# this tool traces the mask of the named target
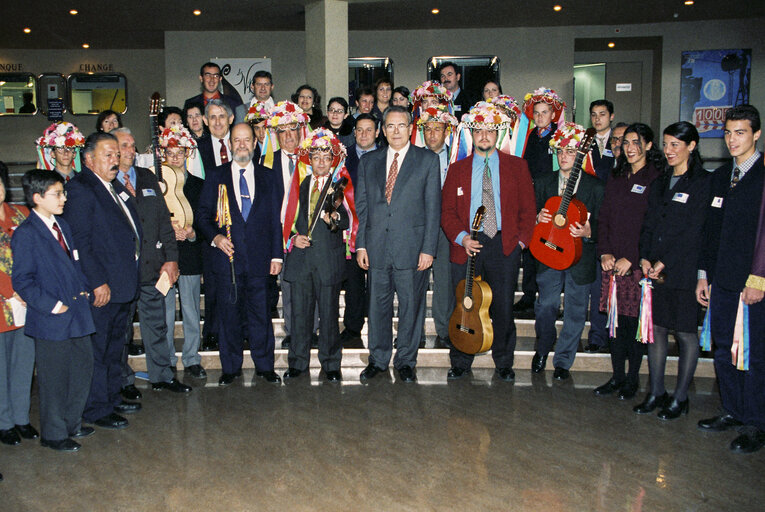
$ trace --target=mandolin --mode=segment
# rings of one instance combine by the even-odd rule
[[[493,328],[489,314],[489,309],[492,299],[492,292],[490,286],[479,277],[475,277],[475,255],[471,255],[468,259],[466,278],[458,283],[456,290],[456,299],[457,303],[449,322],[449,334],[450,340],[454,347],[462,352],[469,354],[475,354],[485,352],[491,348],[493,340]],[[477,210],[473,220],[470,237],[474,240],[482,222],[486,207],[480,206]]]
[[[571,235],[569,228],[574,223],[585,224],[588,218],[586,206],[573,196],[581,178],[582,167],[586,157],[595,138],[595,128],[589,128],[578,145],[576,159],[568,180],[566,188],[561,196],[553,196],[546,201],[544,208],[552,213],[552,222],[540,223],[535,226],[529,248],[535,258],[549,267],[558,270],[566,270],[578,262],[582,253],[582,239]]]
[[[154,166],[150,168],[157,176],[160,184],[160,188],[170,213],[171,222],[183,227],[187,227],[193,225],[193,213],[189,202],[182,191],[185,184],[185,170],[162,164],[159,149],[159,138],[158,115],[163,101],[159,93],[155,92],[151,97],[150,114]],[[160,168],[161,172],[155,170]]]

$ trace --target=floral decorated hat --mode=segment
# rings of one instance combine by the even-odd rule
[[[50,125],[44,132],[42,136],[36,140],[36,144],[42,148],[80,148],[84,146],[85,142],[85,138],[76,126],[68,122],[58,122]]]
[[[265,120],[266,122],[271,117],[271,113],[265,103],[259,101],[255,98],[253,98],[248,111],[244,119],[245,122],[255,124],[259,123]]]
[[[524,98],[524,103],[522,109],[525,114],[529,119],[533,119],[533,108],[535,104],[542,102],[546,103],[552,106],[554,114],[553,117],[553,122],[557,122],[559,121],[563,111],[566,107],[565,103],[554,90],[542,87],[530,93],[526,94]]]
[[[271,109],[270,116],[267,121],[267,126],[274,128],[295,123],[299,125],[306,125],[310,120],[310,116],[306,113],[296,104],[290,101],[286,100],[278,103]]]
[[[193,137],[185,127],[181,126],[175,126],[170,128],[166,128],[160,135],[159,139],[159,143],[162,148],[174,148],[181,147],[189,149],[193,149],[197,147],[197,144]]]
[[[331,130],[324,128],[319,128],[312,132],[310,137],[305,138],[301,143],[299,151],[300,159],[309,165],[310,153],[317,152],[330,152],[333,156],[333,167],[337,165],[341,159],[346,157],[347,152],[345,147]]]
[[[516,99],[510,96],[506,95],[502,95],[494,97],[489,101],[499,107],[504,109],[513,122],[519,117],[521,113],[521,109]]]
[[[549,144],[553,149],[576,148],[578,147],[580,142],[584,136],[586,131],[584,127],[573,122],[565,122],[557,129],[550,141]]]
[[[512,119],[505,113],[504,109],[499,107],[492,103],[486,102],[480,102],[471,108],[468,114],[463,115],[461,124],[470,129],[500,130],[512,127]]]
[[[458,121],[455,116],[454,116],[445,110],[432,107],[429,107],[421,112],[419,119],[417,120],[417,124],[421,126],[430,122],[436,122],[445,124],[448,130],[450,130],[458,125]]]
[[[452,99],[452,93],[445,88],[440,82],[433,80],[435,81],[427,81],[414,90],[410,95],[410,102],[414,104],[426,97],[431,96],[435,97],[445,102],[450,102]]]

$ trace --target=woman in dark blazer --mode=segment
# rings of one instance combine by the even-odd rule
[[[638,414],[649,413],[660,407],[659,419],[673,419],[689,411],[687,392],[695,370],[699,354],[698,327],[699,306],[695,297],[698,264],[697,257],[701,249],[704,214],[710,198],[710,175],[703,167],[697,148],[700,136],[692,124],[683,121],[671,125],[664,130],[664,153],[672,171],[657,179],[650,193],[648,211],[644,221],[640,241],[640,266],[646,276],[655,280],[661,272],[665,275],[664,284],[656,284],[653,290],[653,319],[654,343],[648,344],[648,360],[651,386],[645,400],[633,409]],[[674,333],[680,352],[677,381],[674,396],[670,399],[664,387],[664,378],[668,341],[668,333],[671,329]]]

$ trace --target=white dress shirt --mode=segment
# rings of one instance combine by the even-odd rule
[[[389,146],[387,151],[386,164],[386,183],[390,169],[393,162],[395,154],[398,153],[397,161],[399,170],[400,171],[402,163],[412,143],[407,142],[406,146],[399,150],[394,150]]]
[[[232,162],[231,168],[231,172],[233,187],[238,208],[241,213],[242,210],[242,203],[240,187],[241,166],[236,162]],[[251,205],[254,204],[255,187],[254,172],[254,164],[250,160],[245,167],[244,177],[247,185],[250,196]]]
[[[213,148],[213,153],[215,158],[216,166],[222,165],[220,153],[221,147],[220,139],[215,137],[211,135],[212,142]],[[231,151],[230,136],[230,130],[222,139],[226,145],[228,156],[229,162],[233,162],[233,156]]]

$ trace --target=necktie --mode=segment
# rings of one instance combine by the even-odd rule
[[[385,191],[385,196],[388,204],[390,204],[392,196],[392,193],[398,173],[399,168],[397,159],[400,153],[394,153],[394,159],[391,165],[386,182]]]
[[[239,183],[241,202],[241,212],[244,219],[246,221],[250,212],[252,204],[251,199],[250,192],[248,187],[247,182],[244,176],[245,169],[240,169],[240,178]]]
[[[497,227],[496,212],[491,174],[488,158],[485,161],[482,184],[482,203],[486,209],[485,216],[483,220],[483,233],[490,238],[493,238],[497,232]]]
[[[569,178],[563,178],[562,182],[560,185],[559,195],[562,196],[563,194],[566,189],[568,181]]]
[[[109,189],[118,206],[125,216],[127,221],[133,229],[135,236],[135,255],[136,261],[139,257],[140,253],[140,242],[138,234],[136,228],[133,223],[128,212],[127,207],[122,201],[117,194],[113,186],[110,182]]]
[[[59,244],[66,253],[69,258],[70,256],[70,252],[66,244],[61,230],[57,223],[54,222],[53,226],[53,230],[56,232],[57,238]]]
[[[605,150],[606,142],[606,138],[604,137],[596,137],[596,138],[598,145],[600,155],[602,156]]]
[[[123,173],[124,181],[124,186],[133,197],[137,196],[136,195],[136,191],[132,184],[129,176],[128,173]]]
[[[309,222],[313,217],[314,213],[320,194],[319,178],[314,180],[314,185],[312,189],[310,197],[309,216]]]
[[[229,162],[229,160],[227,148],[224,139],[219,139],[219,141],[221,145],[220,150],[220,154],[221,164],[223,164]]]
[[[65,181],[68,182],[69,182],[71,178],[70,175],[68,175],[65,177]]]
[[[288,155],[289,159],[289,168],[288,166],[289,171],[289,175],[292,176],[294,172],[295,167],[295,163],[293,157],[293,155]]]
[[[735,167],[733,171],[733,177],[731,181],[730,186],[731,189],[735,187],[740,180],[741,178],[741,172],[739,167]]]

